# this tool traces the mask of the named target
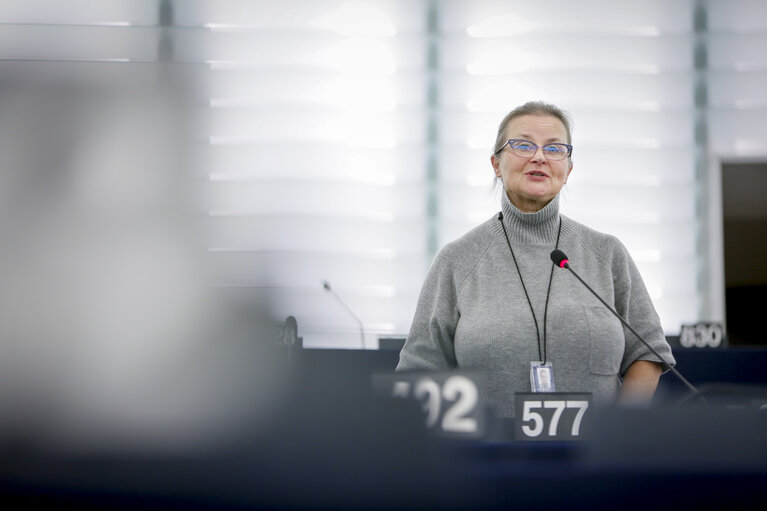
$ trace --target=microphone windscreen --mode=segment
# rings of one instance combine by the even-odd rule
[[[550,256],[552,261],[558,266],[562,267],[563,262],[566,262],[568,259],[564,252],[558,249],[556,249],[551,252]]]

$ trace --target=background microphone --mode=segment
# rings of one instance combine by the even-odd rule
[[[323,287],[326,291],[330,292],[355,320],[359,325],[361,344],[362,349],[366,349],[365,337],[363,323],[352,310],[333,290],[330,285],[328,281],[323,281]]]
[[[628,323],[628,322],[603,299],[570,267],[568,258],[561,250],[556,249],[549,254],[553,263],[560,267],[568,270],[609,310],[620,320],[622,324],[632,332],[659,360],[663,367],[673,372],[688,389],[700,398],[703,402],[707,404],[705,397],[671,365],[664,361],[663,357],[638,333]]]

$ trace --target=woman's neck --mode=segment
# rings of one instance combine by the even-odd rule
[[[552,198],[546,201],[538,201],[512,195],[506,192],[509,201],[520,211],[524,213],[536,213],[542,209],[551,202]]]
[[[555,197],[536,212],[525,212],[512,203],[506,195],[502,200],[502,211],[511,241],[538,244],[550,244],[556,239],[556,233],[559,222],[559,196]]]

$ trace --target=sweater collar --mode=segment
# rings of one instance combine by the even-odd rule
[[[516,242],[538,244],[555,243],[559,224],[559,195],[555,196],[547,205],[538,212],[530,213],[522,212],[510,202],[506,193],[502,193],[502,209],[504,221],[508,231],[509,239]]]

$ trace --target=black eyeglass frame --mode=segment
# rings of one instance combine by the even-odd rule
[[[572,156],[573,148],[572,144],[560,143],[554,143],[544,144],[543,146],[539,146],[531,141],[524,139],[509,139],[493,154],[497,154],[499,153],[508,145],[514,154],[521,157],[526,157],[516,153],[512,145],[511,146],[512,142],[525,142],[535,147],[533,153],[530,157],[536,153],[539,147],[543,148],[543,152],[544,156],[548,157],[545,148],[549,146],[563,146],[567,148],[567,153],[565,157],[560,160],[553,160],[556,161],[561,161],[567,158]]]

